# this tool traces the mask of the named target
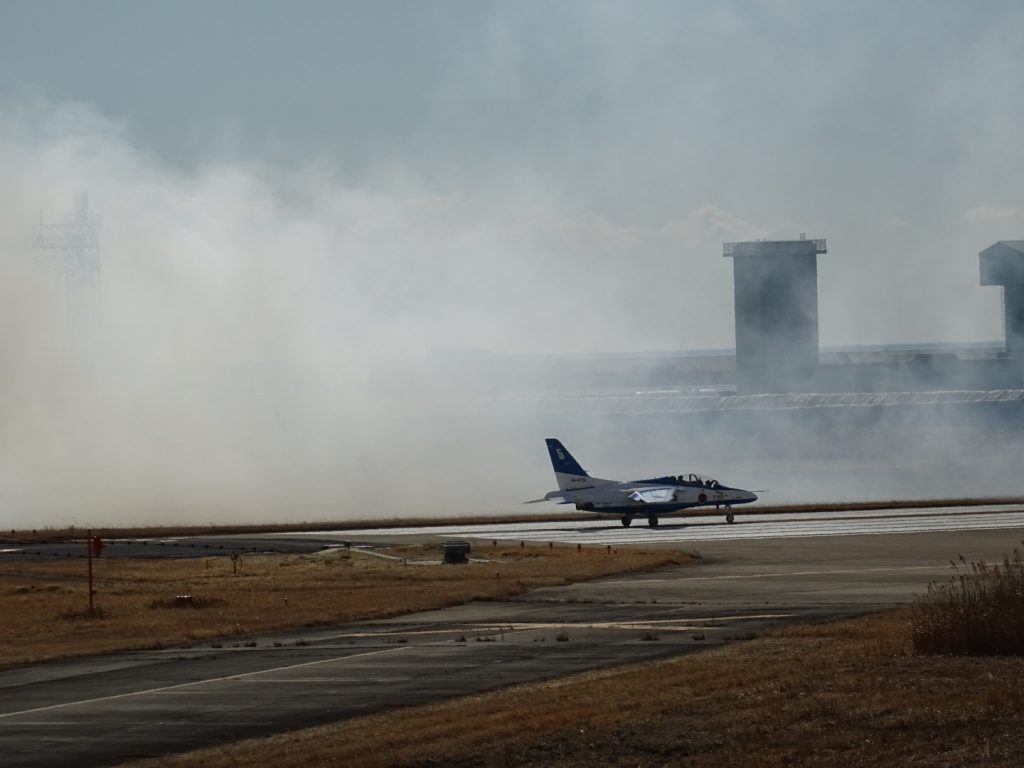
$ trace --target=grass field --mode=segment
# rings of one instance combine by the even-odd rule
[[[473,555],[487,562],[440,566],[437,544],[381,550],[394,560],[342,548],[315,555],[248,555],[235,562],[226,556],[188,559],[95,559],[94,566],[96,612],[88,614],[87,561],[0,561],[0,592],[5,615],[0,627],[0,666],[75,655],[211,641],[265,631],[371,619],[464,603],[470,600],[507,597],[535,587],[557,585],[689,561],[692,557],[682,552],[623,549],[609,552],[606,548],[481,546]]]
[[[224,768],[241,765],[273,765],[279,768],[303,768],[310,765],[383,767],[472,766],[675,766],[749,768],[784,766],[977,766],[981,768],[1019,766],[1024,749],[1024,659],[920,656],[911,653],[911,611],[825,625],[789,628],[754,640],[675,659],[577,675],[546,683],[524,686],[166,758],[132,763],[132,768]]]

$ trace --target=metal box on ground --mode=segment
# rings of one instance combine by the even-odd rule
[[[448,564],[467,563],[469,554],[471,549],[469,542],[463,541],[447,541],[440,544],[443,563]]]

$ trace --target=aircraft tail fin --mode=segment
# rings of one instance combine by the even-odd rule
[[[589,478],[588,474],[558,439],[548,437],[546,441],[553,468],[561,491],[579,484],[585,478]]]
[[[546,442],[554,470],[556,473],[573,475],[587,477],[588,475],[574,458],[558,439],[551,438],[547,438]]]

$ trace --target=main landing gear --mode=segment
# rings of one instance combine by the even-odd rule
[[[650,515],[648,518],[648,525],[651,527],[658,527],[659,523],[659,518],[655,515]],[[622,526],[629,527],[633,521],[633,517],[630,515],[624,515],[621,519]]]

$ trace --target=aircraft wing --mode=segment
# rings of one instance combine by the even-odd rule
[[[525,504],[531,504],[549,501],[561,504],[570,503],[562,496],[549,494],[542,498],[522,502]]]
[[[638,502],[651,503],[664,503],[674,501],[674,494],[676,489],[672,486],[664,486],[658,487],[647,486],[637,489],[628,494],[628,498]]]

